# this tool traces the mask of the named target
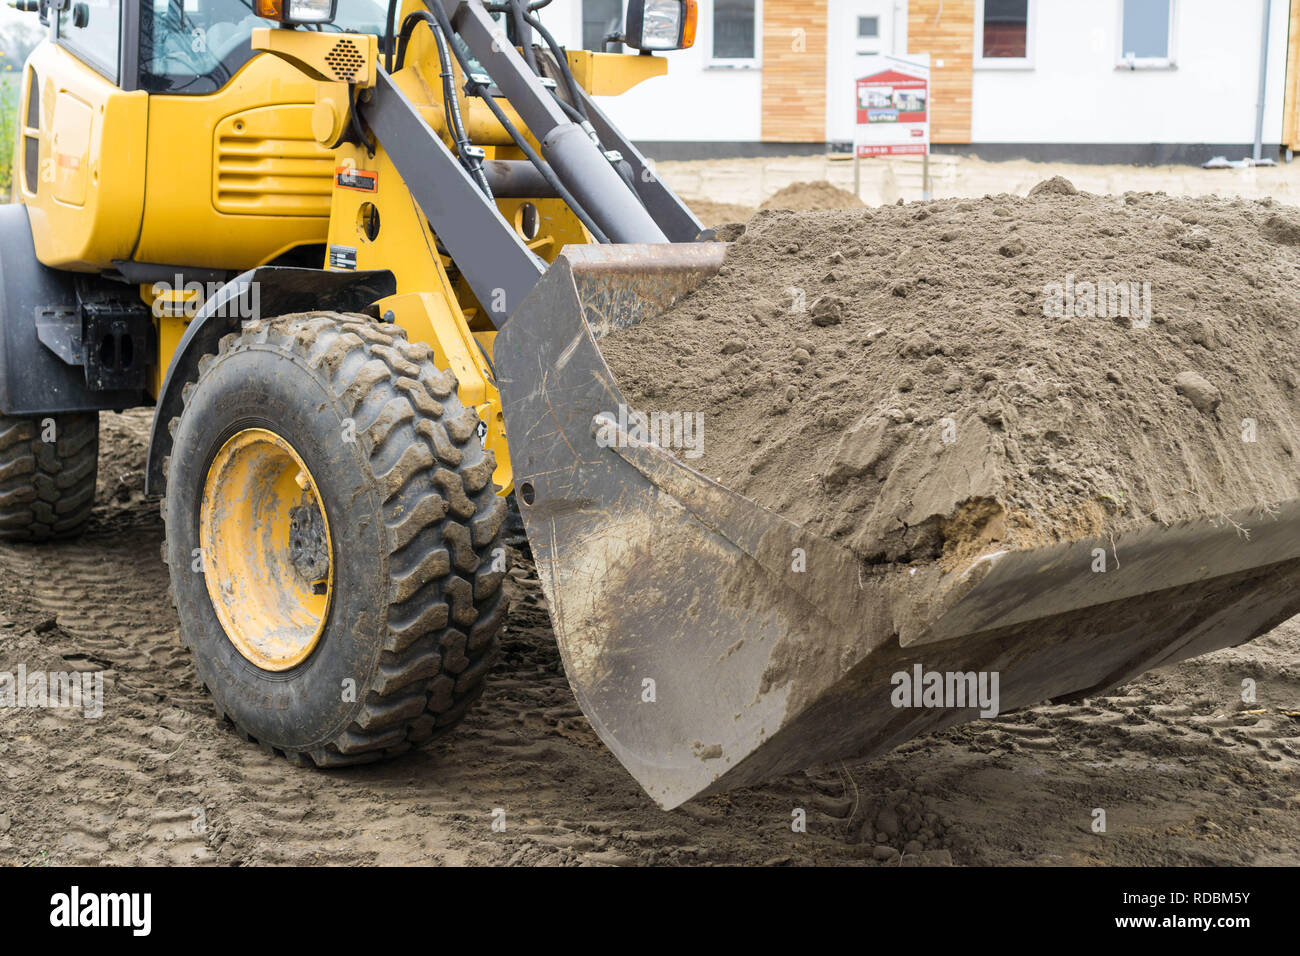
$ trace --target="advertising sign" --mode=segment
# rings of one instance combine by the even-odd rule
[[[928,154],[930,138],[929,54],[915,54],[902,57],[882,55],[860,55],[856,60],[855,101],[856,105],[855,150],[858,157],[889,155]]]

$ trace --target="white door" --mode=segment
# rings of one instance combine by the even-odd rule
[[[827,83],[827,139],[831,142],[851,143],[854,133],[856,110],[854,85],[857,78],[855,63],[857,56],[865,54],[894,54],[896,0],[828,0]]]

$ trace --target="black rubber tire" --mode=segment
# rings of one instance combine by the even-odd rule
[[[496,463],[476,435],[478,416],[457,399],[454,375],[437,369],[428,346],[408,342],[403,328],[354,315],[309,313],[247,323],[243,331],[222,338],[218,354],[201,360],[197,382],[185,386],[183,413],[172,422],[173,449],[166,463],[165,552],[184,643],[192,650],[198,675],[215,699],[217,710],[247,738],[298,763],[335,766],[367,762],[399,753],[451,730],[482,692],[506,614],[504,549],[498,541],[507,508],[490,481]],[[236,651],[216,617],[202,571],[194,571],[202,490],[210,463],[231,434],[249,427],[269,428],[285,438],[303,459],[317,484],[333,541],[334,597],[320,641],[304,662],[283,672],[263,671]],[[354,680],[352,700],[342,690]]]
[[[82,532],[94,506],[98,459],[98,412],[26,417],[0,416],[0,540],[39,541],[72,537]]]

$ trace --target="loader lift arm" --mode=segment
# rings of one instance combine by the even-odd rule
[[[483,99],[529,160],[489,160],[484,164],[489,189],[485,190],[383,66],[383,56],[370,73],[358,75],[350,86],[357,120],[385,150],[418,207],[480,303],[487,321],[498,331],[545,273],[548,264],[531,250],[497,208],[492,193],[505,188],[504,196],[558,196],[574,211],[597,242],[638,237],[655,244],[686,243],[713,238],[679,198],[651,173],[648,163],[596,107],[588,92],[574,84],[584,101],[583,111],[591,117],[591,134],[567,117],[557,98],[514,47],[505,42],[482,0],[457,0],[443,5],[425,0],[426,10],[409,14],[406,20],[423,19],[427,28],[460,37],[491,78],[493,88],[479,82],[463,52],[453,41],[445,44],[464,72],[468,92]],[[207,345],[232,329],[219,318],[209,323],[209,310],[202,311],[190,325],[171,364],[158,399],[160,424],[155,422],[146,472],[150,489],[162,487],[163,461],[171,447],[166,425],[179,402],[180,384],[193,378],[193,366]],[[299,56],[290,40],[333,36],[264,28],[254,31],[252,46],[287,60],[318,81],[336,80]],[[497,104],[494,93],[507,101],[542,147],[540,156]],[[358,284],[329,273],[325,286]],[[607,156],[592,137],[616,146]],[[626,178],[615,169],[614,161],[627,164]],[[392,55],[403,51],[394,34]],[[562,50],[558,50],[561,70],[568,70]]]
[[[519,235],[504,222],[496,208],[388,74],[381,66],[371,100],[361,109],[363,118],[390,156],[431,227],[456,262],[496,328],[500,328],[544,272],[547,264],[529,250]]]
[[[655,244],[709,237],[683,203],[650,174],[646,160],[614,128],[584,92],[584,108],[592,118],[593,135],[567,115],[560,102],[515,47],[501,42],[500,32],[481,0],[432,0],[427,5],[433,21],[429,27],[458,34],[542,147],[538,171],[557,181],[577,213],[593,225],[596,237],[619,243]],[[499,330],[545,271],[546,264],[533,254],[499,214],[493,202],[380,65],[373,90],[357,107],[362,119],[388,153],[420,207]],[[629,163],[632,183],[643,183],[644,196],[615,168],[618,161]],[[491,93],[471,79],[471,90],[491,102]],[[617,143],[620,149],[604,152],[595,137]]]

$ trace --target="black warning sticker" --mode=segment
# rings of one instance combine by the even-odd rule
[[[330,244],[329,249],[329,268],[355,270],[357,265],[357,251],[355,247]]]
[[[354,167],[343,166],[336,167],[335,174],[337,187],[368,192],[377,192],[377,171],[360,170]]]

